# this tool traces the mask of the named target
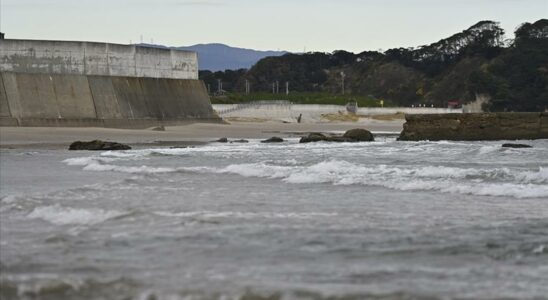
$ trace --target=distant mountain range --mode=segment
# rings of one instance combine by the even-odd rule
[[[191,46],[172,47],[168,47],[160,45],[148,44],[138,44],[142,46],[166,48],[172,48],[182,50],[194,51],[198,53],[199,63],[199,69],[202,70],[219,71],[243,69],[241,68],[249,69],[257,62],[263,58],[271,56],[280,56],[289,52],[283,51],[260,51],[251,49],[239,48],[217,43],[212,43],[210,44],[199,44]]]
[[[199,68],[202,70],[219,71],[223,71],[228,69],[233,70],[245,68],[248,69],[264,57],[275,56],[280,56],[288,53],[284,51],[261,51],[250,49],[232,47],[222,44],[199,44],[194,46],[182,47],[178,47],[177,49],[194,51],[198,53],[199,59]]]

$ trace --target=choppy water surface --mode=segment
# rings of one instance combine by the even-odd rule
[[[388,136],[375,142],[351,144],[298,144],[297,139],[280,144],[211,144],[203,147],[174,149],[142,149],[119,152],[90,152],[1,150],[0,251],[0,298],[57,299],[287,299],[448,299],[547,298],[548,289],[548,140],[531,141],[532,149],[508,149],[499,147],[502,142],[398,142]]]

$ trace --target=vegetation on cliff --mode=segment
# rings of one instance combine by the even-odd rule
[[[519,111],[545,111],[548,107],[548,19],[543,19],[532,24],[525,23],[515,31],[515,38],[507,49],[488,63],[480,67],[471,74],[469,82],[469,90],[490,95],[492,99],[488,104],[487,109],[493,111],[502,111],[506,110]]]
[[[275,99],[289,100],[301,103],[336,103],[350,101],[358,101],[360,105],[375,106],[383,99],[386,105],[434,105],[440,107],[446,106],[448,101],[473,102],[478,94],[485,95],[492,100],[485,105],[485,109],[493,111],[544,111],[548,106],[548,20],[543,19],[533,23],[524,23],[517,29],[513,40],[504,40],[504,31],[496,21],[482,21],[461,32],[432,44],[413,48],[396,48],[383,52],[367,51],[356,54],[344,51],[325,53],[288,54],[277,57],[268,57],[261,60],[249,70],[217,72],[201,71],[200,76],[208,85],[212,93],[219,91],[219,82],[222,82],[221,97],[213,98],[215,102],[233,103],[258,99],[262,100]],[[285,82],[289,83],[290,95],[285,95]],[[247,83],[252,94],[243,96]]]

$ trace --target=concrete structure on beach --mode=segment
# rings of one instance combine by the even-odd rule
[[[28,40],[0,40],[0,126],[79,126],[141,128],[159,125],[172,125],[197,121],[219,121],[211,106],[205,86],[198,78],[197,54],[193,52],[124,45],[102,43]]]
[[[548,139],[548,113],[532,112],[501,112],[499,113],[476,113],[454,114],[407,114],[404,126],[399,138],[401,140],[410,141],[429,140],[433,141],[446,140],[489,140]]]

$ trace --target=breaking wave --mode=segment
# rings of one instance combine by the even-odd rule
[[[106,151],[97,156],[73,158],[62,161],[71,166],[82,166],[84,171],[113,172],[136,174],[194,173],[236,174],[241,176],[277,179],[289,184],[320,184],[376,186],[405,191],[434,191],[446,193],[479,195],[484,196],[508,196],[518,198],[529,198],[548,197],[548,167],[513,167],[511,163],[504,166],[482,162],[487,158],[497,157],[497,153],[508,154],[497,144],[477,146],[474,143],[440,142],[419,142],[403,148],[392,147],[390,143],[379,144],[375,149],[350,145],[342,148],[336,144],[301,145],[297,143],[287,146],[286,152],[275,151],[257,143],[243,146],[218,145],[193,148],[171,149],[149,149],[125,151]],[[227,159],[239,162],[224,167],[214,166],[157,166],[154,162],[158,157],[195,155],[199,159],[203,159],[203,155],[217,157],[217,154]],[[463,152],[473,156],[472,166],[457,163],[448,166],[445,160],[431,159],[441,146],[446,153],[450,162],[453,157],[462,157]],[[344,157],[337,157],[338,149],[343,149],[350,157],[367,151],[363,159],[380,158],[384,160],[382,165],[375,161],[368,163],[354,163],[346,161]],[[413,152],[421,153],[415,162],[397,158],[400,150],[403,156]],[[329,156],[333,159],[314,163],[310,163]],[[137,162],[146,162],[150,160],[149,164],[135,165]],[[292,156],[291,152],[296,152],[298,159]]]
[[[76,158],[67,159],[63,161],[69,165],[74,166],[84,166],[83,171],[112,171],[124,173],[141,174],[167,173],[177,171],[173,168],[159,167],[151,167],[143,165],[141,166],[123,166],[104,163],[106,162],[110,162],[111,160],[100,157],[82,157]]]
[[[336,185],[365,185],[380,186],[398,190],[427,190],[451,193],[468,194],[487,196],[508,196],[520,198],[548,197],[548,169],[541,167],[535,171],[514,170],[507,168],[481,169],[438,166],[430,166],[420,167],[414,166],[358,165],[343,161],[327,161],[305,167],[296,167],[268,165],[264,163],[230,165],[225,168],[217,170],[218,173],[227,173],[236,174],[247,177],[257,177],[279,179],[285,182],[294,184],[315,183],[330,183]]]
[[[94,209],[88,209],[64,207],[57,204],[58,205],[36,207],[32,212],[27,215],[28,218],[35,219],[40,219],[56,225],[94,225],[105,222],[105,221],[127,215],[129,213],[112,210]]]

